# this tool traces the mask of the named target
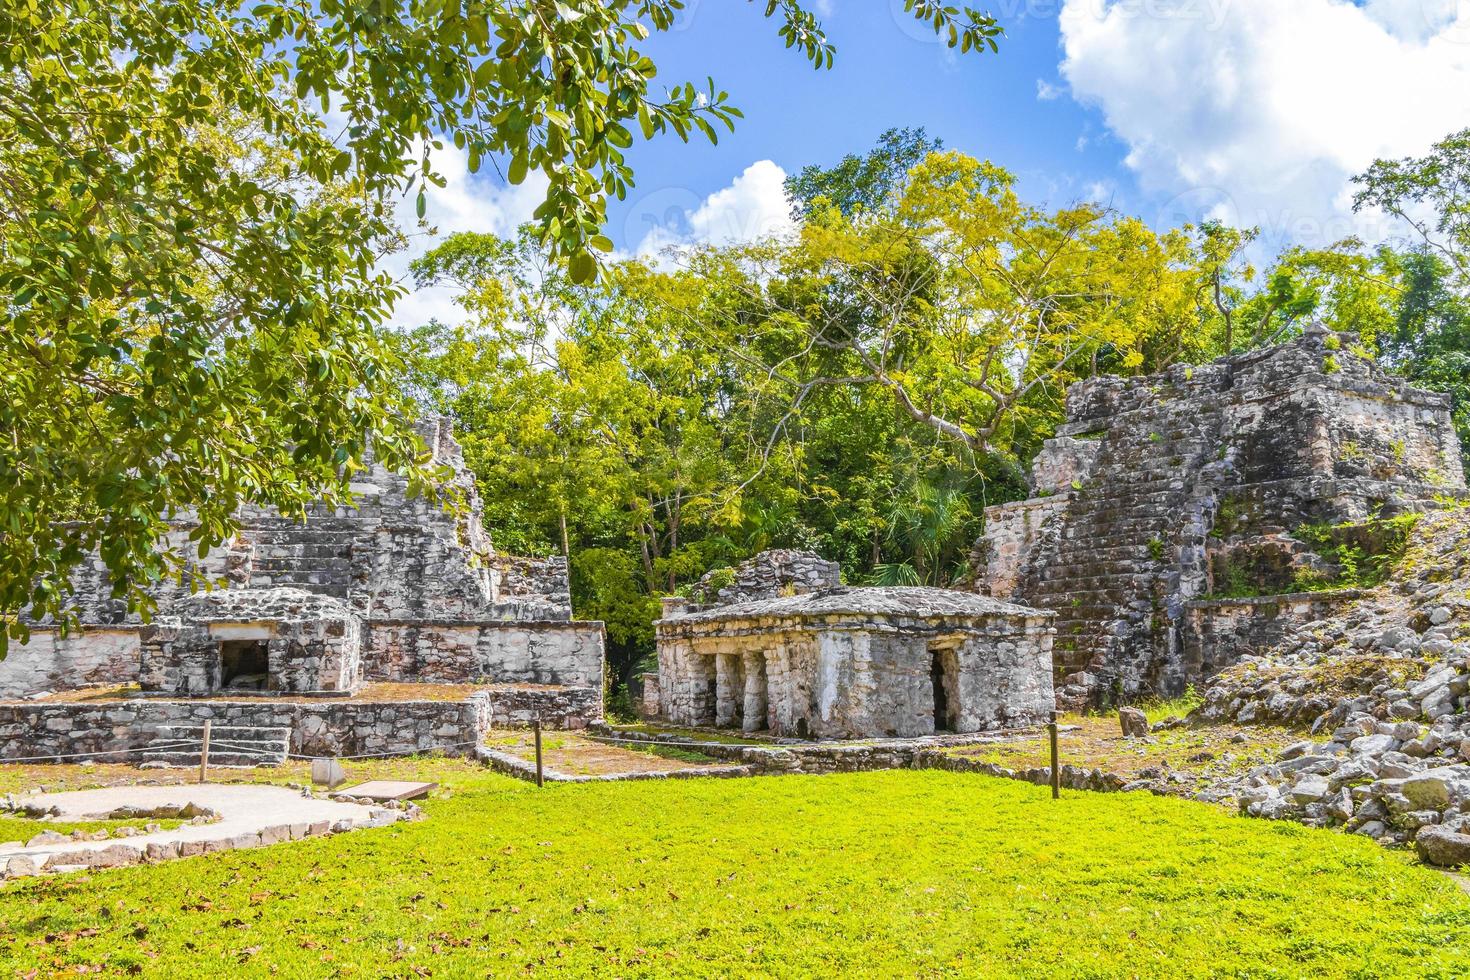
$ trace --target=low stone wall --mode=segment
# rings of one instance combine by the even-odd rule
[[[1040,767],[1021,770],[1015,770],[992,763],[956,756],[932,750],[921,750],[915,757],[913,768],[974,773],[1029,782],[1039,786],[1050,785],[1051,767]],[[1061,788],[1099,792],[1118,792],[1130,785],[1120,775],[1095,768],[1090,769],[1066,764],[1059,767]]]
[[[709,778],[735,778],[757,774],[752,768],[744,766],[726,766],[715,768],[694,768],[682,770],[664,770],[588,775],[574,775],[543,768],[543,781],[549,783],[577,783]],[[501,774],[532,782],[536,779],[535,763],[512,754],[482,746],[476,752],[477,759]]]
[[[614,742],[647,742],[680,746],[712,757],[741,764],[749,774],[832,774],[894,769],[937,769],[956,772],[970,772],[1049,785],[1050,768],[1016,770],[946,753],[942,748],[995,742],[996,738],[979,739],[962,736],[940,736],[918,739],[893,739],[854,744],[793,743],[762,745],[705,742],[673,735],[632,733],[597,724],[593,737]],[[1062,787],[1081,790],[1112,791],[1122,790],[1126,781],[1116,774],[1064,764],[1061,768]]]
[[[139,635],[136,627],[82,629],[65,636],[55,629],[34,628],[28,643],[12,645],[8,656],[0,661],[0,698],[24,696],[30,694],[108,683],[120,684],[137,682],[139,674]]]
[[[604,663],[604,633],[601,623],[479,621],[475,622],[375,621],[369,623],[364,668],[369,680],[463,683],[480,677],[498,683],[518,683],[602,688]]]
[[[480,692],[463,701],[424,700],[389,702],[335,701],[184,701],[143,699],[108,702],[35,702],[0,704],[0,760],[77,758],[95,755],[101,760],[128,761],[167,736],[158,730],[176,726],[201,726],[207,719],[218,727],[279,728],[290,730],[289,749],[293,755],[332,757],[441,751],[461,755],[477,745],[489,728],[527,724],[539,717],[544,726],[555,729],[583,728],[601,717],[600,689],[505,689]]]
[[[23,758],[97,755],[106,762],[109,753],[145,751],[154,742],[170,740],[158,730],[176,726],[200,726],[207,720],[219,727],[279,728],[290,729],[290,752],[301,755],[330,756],[465,750],[463,743],[477,740],[480,710],[468,703],[423,701],[382,703],[170,701],[137,700],[125,702],[0,704],[0,761]],[[127,756],[113,756],[114,761],[126,761]]]
[[[601,688],[570,688],[507,688],[475,696],[483,699],[483,714],[480,729],[514,727],[526,727],[539,720],[543,727],[561,730],[580,730],[601,719],[603,712]]]
[[[924,743],[895,742],[886,744],[805,747],[782,749],[755,748],[741,752],[738,758],[753,770],[766,774],[798,774],[819,775],[895,769],[936,770],[974,773],[1029,782],[1039,786],[1050,785],[1050,767],[1014,770],[995,764],[948,754]],[[1060,767],[1061,786],[1066,789],[1110,792],[1122,790],[1126,784],[1123,778],[1113,773],[1065,764]]]

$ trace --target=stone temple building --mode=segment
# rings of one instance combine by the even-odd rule
[[[246,511],[237,538],[188,566],[187,578],[218,584],[211,590],[172,583],[156,590],[157,612],[146,624],[112,598],[99,561],[82,568],[73,579],[83,627],[67,636],[43,623],[0,664],[0,758],[33,755],[38,748],[92,750],[111,744],[145,746],[156,727],[227,717],[237,728],[286,728],[292,745],[326,754],[401,740],[434,745],[455,742],[476,725],[540,717],[549,725],[583,725],[602,716],[603,625],[573,621],[565,560],[516,558],[497,554],[482,526],[479,499],[447,420],[423,422],[419,432],[465,502],[458,517],[430,500],[409,497],[407,481],[375,463],[354,479],[355,506],[317,507],[303,523],[268,510]],[[99,701],[43,697],[82,688],[125,691],[127,708],[112,706],[95,729]],[[355,697],[373,685],[398,685],[397,700],[440,704],[413,710]],[[436,691],[438,685],[474,686],[482,697],[467,706]],[[181,549],[190,527],[181,522],[171,534]],[[248,696],[223,713],[209,705]],[[394,727],[411,714],[420,719],[399,732]]]
[[[733,582],[706,604],[668,598],[657,631],[659,672],[645,678],[644,712],[677,724],[726,727],[803,738],[908,737],[1030,726],[1044,721],[1054,704],[1051,680],[1051,614],[963,592],[929,588],[846,588],[840,585],[837,565],[801,552],[766,552],[736,570]]]
[[[1339,574],[1303,530],[1369,521],[1353,533],[1371,539],[1373,519],[1429,508],[1465,492],[1460,448],[1450,418],[1448,396],[1408,388],[1352,348],[1355,338],[1314,326],[1290,343],[1142,378],[1099,378],[1076,384],[1068,393],[1066,422],[1034,461],[1033,499],[991,507],[973,561],[983,593],[1056,612],[1056,684],[1064,707],[1180,692],[1249,653],[1261,651],[1283,636],[1288,627],[1322,618],[1355,593],[1303,589],[1300,582],[1330,582]]]

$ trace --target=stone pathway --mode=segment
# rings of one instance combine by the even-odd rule
[[[0,878],[28,876],[47,872],[120,866],[265,845],[392,823],[403,816],[399,811],[303,796],[299,791],[277,786],[204,784],[198,785],[116,787],[20,797],[27,806],[59,808],[58,821],[97,820],[124,806],[152,810],[193,804],[218,815],[219,820],[201,824],[184,824],[173,829],[102,841],[69,840],[31,845],[24,842],[0,843]]]

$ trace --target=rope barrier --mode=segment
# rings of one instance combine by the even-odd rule
[[[624,738],[587,732],[584,736],[595,741],[689,749],[697,749],[701,747],[712,747],[734,749],[765,749],[770,750],[816,748],[863,747],[873,743],[862,741],[852,743],[834,742],[760,742],[730,743],[692,740],[686,741],[669,741],[635,738]],[[956,742],[959,745],[984,744],[1031,733],[1031,729],[1008,729],[974,733],[974,742]],[[911,741],[915,739],[898,739],[894,741]],[[940,736],[950,738],[955,736]]]
[[[469,741],[444,745],[438,745],[422,749],[413,749],[393,752],[373,753],[345,756],[341,755],[333,756],[312,756],[287,753],[287,758],[307,761],[326,760],[350,761],[366,759],[403,757],[452,748],[479,745],[481,741],[477,739]]]
[[[254,754],[266,754],[273,755],[280,754],[279,750],[263,747],[258,744],[239,744],[212,738],[210,744],[211,750],[218,748],[230,749],[240,752]]]
[[[719,742],[683,741],[677,742],[646,739],[628,739],[589,733],[585,737],[596,741],[669,748],[696,749],[702,747],[711,747],[737,749],[787,749],[801,746],[808,743],[727,743]]]
[[[0,758],[0,765],[33,762],[48,762],[61,759],[92,758],[100,756],[110,756],[194,749],[202,751],[203,745],[201,740],[153,744],[136,748],[75,753],[56,753],[26,757]],[[283,754],[288,759],[303,761],[334,760],[347,761],[382,758],[405,757],[453,748],[461,748],[480,744],[479,739],[463,742],[397,751],[351,755],[315,756],[287,752]],[[265,748],[211,740],[211,751],[217,748],[230,749],[232,753],[275,756],[281,753]]]
[[[169,750],[203,744],[196,740],[145,746],[141,747],[117,750],[105,750],[67,754],[59,753],[27,757],[9,758],[0,758],[0,764],[12,764],[36,761],[41,762],[70,758],[90,758],[99,756],[122,755],[147,752]]]

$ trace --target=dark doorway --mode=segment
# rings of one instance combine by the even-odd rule
[[[221,671],[221,689],[263,691],[267,689],[269,672],[268,641],[245,640],[241,641],[223,641],[220,645]]]
[[[951,731],[949,704],[949,694],[947,689],[945,665],[942,651],[933,651],[931,663],[931,681],[933,696],[934,728],[937,733]]]

